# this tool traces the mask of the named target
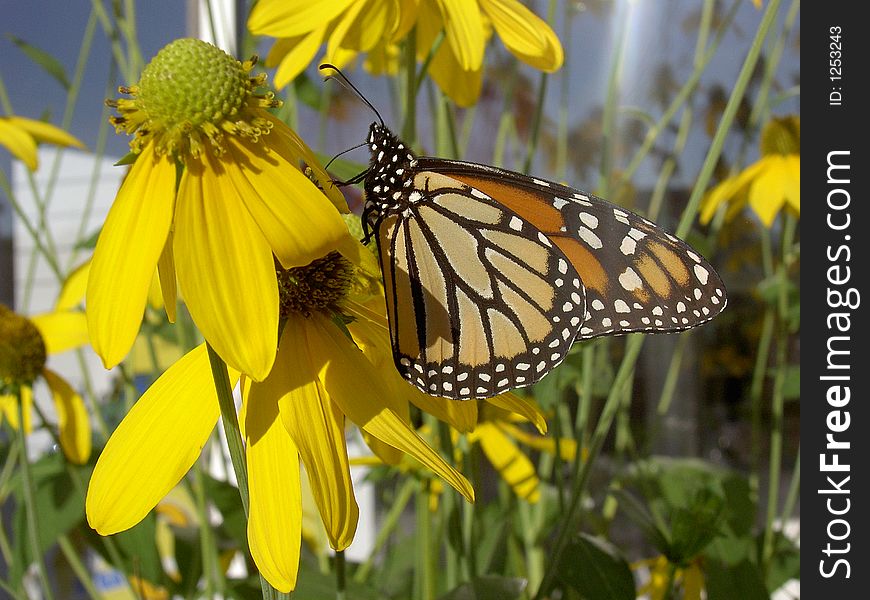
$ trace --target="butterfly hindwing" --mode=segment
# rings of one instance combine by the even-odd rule
[[[405,211],[388,215],[380,224],[377,239],[387,295],[387,309],[396,366],[404,377],[426,393],[463,399],[490,396],[535,382],[563,360],[576,335],[586,306],[582,281],[560,250],[527,221],[481,192],[436,172],[417,172],[414,188],[418,193]]]
[[[527,218],[562,250],[579,273],[587,293],[587,310],[577,340],[601,335],[626,333],[636,331],[663,332],[684,330],[708,321],[725,307],[724,286],[713,268],[688,245],[643,217],[589,194],[554,183],[491,167],[458,161],[420,158],[420,168],[432,168],[489,193],[499,202]]]

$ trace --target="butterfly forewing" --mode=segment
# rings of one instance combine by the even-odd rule
[[[462,399],[490,396],[535,382],[563,360],[577,333],[585,305],[581,280],[562,252],[528,222],[484,194],[436,172],[417,172],[419,196],[403,212],[391,214],[380,223],[377,239],[387,294],[388,317],[397,368],[403,376],[426,393]]]
[[[694,327],[714,317],[725,307],[724,286],[712,267],[689,246],[646,219],[594,196],[558,184],[495,168],[457,161],[420,158],[420,168],[433,168],[487,193],[500,203],[526,218],[564,252],[578,272],[586,290],[586,312],[577,339],[636,331],[661,332],[676,331]]]

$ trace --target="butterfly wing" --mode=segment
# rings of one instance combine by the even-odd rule
[[[425,393],[459,399],[482,398],[534,383],[563,360],[577,335],[586,307],[583,283],[563,251],[525,218],[482,192],[445,175],[423,169],[416,171],[409,204],[404,210],[391,212],[379,222],[376,236],[385,285],[393,354],[399,372]]]
[[[726,306],[725,287],[711,265],[688,245],[645,218],[589,194],[555,183],[532,178],[519,173],[468,162],[422,157],[418,159],[418,168],[432,170],[454,179],[492,198],[540,231],[560,249],[580,276],[586,292],[586,310],[577,340],[608,334],[612,335],[636,331],[657,332],[679,331],[700,325],[716,316]]]

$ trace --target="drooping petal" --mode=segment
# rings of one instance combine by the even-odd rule
[[[285,593],[293,590],[296,584],[301,547],[301,532],[302,510],[299,460],[297,447],[282,425],[276,398],[263,384],[246,382],[243,392],[245,404],[244,411],[250,509],[247,532],[251,554],[259,570],[272,586]]]
[[[83,311],[59,311],[36,315],[30,318],[39,331],[45,344],[47,355],[55,354],[86,345],[89,341],[87,319]]]
[[[287,432],[298,447],[314,497],[333,548],[339,551],[347,548],[353,540],[358,521],[359,513],[350,474],[344,428],[344,416],[331,401],[318,378],[318,372],[311,366],[306,339],[307,318],[291,318],[285,325],[276,361],[276,367],[263,383],[252,387],[252,394],[267,393],[278,399],[281,420]]]
[[[479,0],[481,7],[491,19],[494,27],[505,45],[514,55],[535,68],[548,72],[556,71],[562,65],[564,58],[562,46],[555,33],[546,22],[516,0]]]
[[[34,138],[18,127],[10,123],[8,118],[0,118],[0,146],[6,147],[11,154],[23,162],[31,171],[35,171],[38,167],[37,147]]]
[[[523,430],[509,423],[504,422],[500,422],[496,424],[505,434],[522,443],[532,448],[555,455],[557,450],[561,459],[567,461],[572,461],[576,458],[577,440],[566,438],[546,437],[530,434]]]
[[[83,464],[87,462],[90,456],[92,444],[88,412],[79,394],[59,375],[48,369],[43,369],[43,375],[52,393],[58,418],[58,424],[60,445],[66,457],[75,464]]]
[[[463,69],[457,59],[449,45],[442,43],[434,56],[429,67],[429,73],[440,89],[460,107],[470,107],[478,100],[482,87],[482,67],[472,70]]]
[[[474,496],[473,488],[464,476],[454,469],[411,428],[389,404],[393,401],[388,395],[379,393],[384,385],[363,354],[332,324],[317,316],[311,316],[312,325],[309,329],[308,345],[311,350],[313,364],[319,369],[320,377],[329,395],[347,417],[368,433],[417,459],[427,468],[441,477],[471,501]]]
[[[164,308],[169,322],[174,323],[176,318],[177,300],[177,283],[174,259],[174,233],[170,231],[158,262],[156,289],[153,281],[149,293],[149,301],[155,308],[159,307],[154,298],[158,293],[162,298],[162,304]]]
[[[532,462],[518,449],[516,445],[495,426],[489,423],[483,423],[475,430],[473,438],[477,440],[489,460],[505,482],[509,485],[518,496],[533,503],[538,501],[540,493],[538,488],[539,480]]]
[[[90,258],[69,273],[62,285],[58,298],[54,307],[56,311],[61,311],[76,308],[81,304],[85,297],[91,262]]]
[[[275,73],[274,83],[277,88],[282,88],[293,81],[298,75],[304,71],[314,58],[323,41],[326,31],[326,25],[314,29],[305,35],[296,37],[291,40],[281,39],[277,41],[273,50],[285,50]]]
[[[8,395],[0,395],[0,417],[5,417],[12,429],[18,430],[19,426],[19,398],[14,395],[6,394]],[[22,386],[20,394],[25,424],[24,430],[26,434],[30,434],[32,430],[31,412],[32,408],[32,389],[28,386]],[[0,424],[2,424],[2,418],[0,418]]]
[[[240,143],[230,145],[230,160],[222,161],[226,174],[224,185],[232,185],[266,240],[270,249],[285,268],[304,266],[336,249],[337,243],[347,235],[347,229],[339,213],[313,183],[299,171],[297,167],[277,151],[264,154],[261,144]]]
[[[264,35],[280,38],[298,36],[315,29],[330,21],[358,0],[262,0],[254,5],[248,20],[248,28],[256,35]]]
[[[111,436],[99,458],[89,484],[86,502],[86,512],[90,526],[104,536],[128,529],[140,521],[182,478],[198,457],[218,419],[219,408],[206,349],[204,343],[188,353],[165,372],[139,399]],[[230,369],[230,383],[234,386],[240,374]]]
[[[785,169],[786,172],[784,185],[786,202],[800,215],[800,155],[790,155],[783,158],[786,164]]]
[[[274,262],[270,247],[241,201],[227,190],[232,188],[225,171],[221,171],[211,156],[206,156],[203,167],[188,167],[180,182],[174,240],[174,253],[179,284],[192,318],[204,337],[228,364],[259,381],[265,378],[271,370],[277,345],[278,315],[278,293]]]
[[[6,117],[10,123],[26,132],[39,142],[45,142],[60,146],[71,146],[84,149],[85,145],[79,140],[64,130],[49,123],[42,121],[16,116]]]
[[[152,144],[148,144],[143,150],[124,181],[108,214],[96,246],[88,279],[86,304],[91,343],[107,369],[116,366],[129,351],[137,334],[144,311],[148,289],[172,222],[176,173],[174,161],[155,156]]]
[[[720,203],[733,201],[744,192],[743,188],[748,185],[757,174],[765,167],[763,161],[758,161],[745,169],[737,175],[726,179],[713,188],[704,199],[701,209],[699,219],[702,224],[708,223],[716,212]]]
[[[475,71],[481,69],[483,61],[485,41],[485,36],[483,23],[478,2],[471,2],[467,0],[436,0],[440,6],[445,26],[446,40],[452,50],[460,68],[465,71]]]
[[[547,432],[547,425],[546,418],[536,403],[533,399],[520,396],[512,392],[508,392],[491,398],[487,398],[486,402],[493,405],[508,411],[519,415],[535,425],[539,432],[543,434]]]

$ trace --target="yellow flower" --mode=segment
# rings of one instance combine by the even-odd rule
[[[247,535],[252,556],[262,575],[277,589],[290,592],[296,585],[303,522],[300,462],[303,466],[331,546],[340,551],[351,543],[357,526],[358,511],[350,476],[344,428],[347,419],[373,439],[399,453],[410,455],[471,499],[474,493],[466,479],[443,460],[414,430],[399,399],[392,396],[381,372],[343,331],[371,327],[365,321],[345,323],[351,293],[356,293],[353,265],[335,251],[304,267],[278,270],[282,332],[274,367],[260,383],[241,377],[242,407],[239,418],[245,435],[250,507]],[[86,508],[89,524],[104,536],[135,526],[183,476],[198,456],[220,414],[205,348],[200,346],[171,367],[142,396],[111,437],[97,463],[88,490]],[[241,378],[233,372],[232,385]],[[375,258],[364,250],[370,264]]]
[[[12,155],[21,160],[32,172],[38,168],[37,142],[46,142],[61,146],[72,146],[83,149],[84,145],[77,139],[65,131],[45,122],[12,115],[4,117],[0,115],[0,146],[6,147]]]
[[[267,66],[277,66],[276,85],[283,88],[308,66],[325,41],[327,45],[325,60],[341,67],[361,52],[368,53],[367,69],[376,73],[393,71],[397,52],[396,45],[416,26],[417,60],[425,61],[443,30],[444,38],[433,57],[428,71],[439,87],[459,105],[467,107],[476,101],[480,92],[485,47],[493,28],[511,53],[533,67],[548,72],[556,71],[563,63],[563,50],[558,38],[549,25],[516,0],[289,0],[260,0],[252,11],[247,25],[253,34],[278,37],[266,60]]]
[[[728,217],[733,217],[748,203],[766,227],[770,229],[778,212],[784,209],[791,210],[799,216],[800,212],[800,117],[790,116],[780,119],[774,119],[764,128],[761,138],[761,158],[738,174],[723,181],[708,193],[701,208],[700,221],[708,224],[721,204],[730,202]]]
[[[329,181],[310,149],[288,127],[265,110],[279,105],[271,93],[255,93],[265,82],[265,75],[249,77],[254,61],[240,63],[212,45],[193,39],[180,39],[163,48],[145,68],[137,85],[120,90],[132,97],[108,102],[120,114],[112,119],[118,131],[136,135],[129,145],[137,158],[115,198],[96,246],[87,287],[87,314],[92,343],[108,369],[126,356],[136,336],[153,276],[157,268],[170,321],[174,317],[176,276],[191,316],[204,337],[228,364],[258,381],[266,377],[273,366],[278,330],[278,297],[273,255],[287,268],[306,264],[330,251],[353,243],[338,212],[348,210],[337,188],[325,182],[321,190],[298,168],[303,160],[320,183]],[[176,166],[184,168],[177,181]]]
[[[88,342],[85,315],[81,311],[58,310],[28,318],[14,312],[0,304],[0,424],[4,418],[15,430],[23,426],[25,433],[30,433],[34,382],[41,376],[51,392],[57,414],[60,446],[69,461],[82,465],[88,460],[91,450],[91,432],[87,412],[81,397],[63,377],[45,366],[47,356],[82,346]],[[19,423],[18,401],[22,403],[24,423]]]
[[[649,579],[637,589],[638,597],[646,595],[652,600],[661,600],[672,597],[670,586],[682,585],[682,600],[701,600],[704,586],[704,576],[698,561],[692,561],[686,568],[677,568],[671,577],[671,564],[663,554],[656,558],[637,561],[631,565],[632,571],[644,568],[649,569]]]

